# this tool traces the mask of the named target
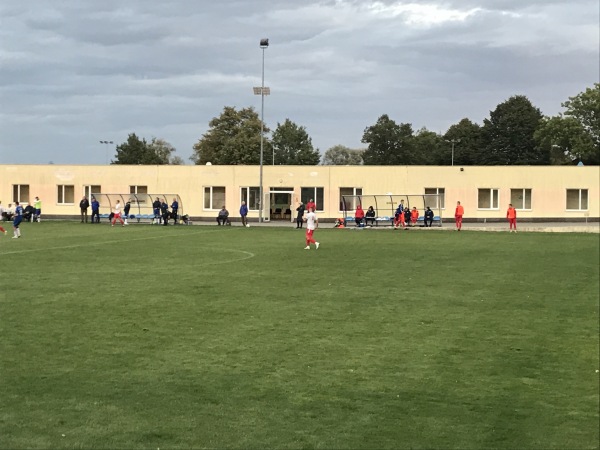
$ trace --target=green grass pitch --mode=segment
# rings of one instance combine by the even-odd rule
[[[304,251],[304,231],[291,228],[132,225],[126,228],[92,224],[43,222],[22,225],[22,239],[0,236],[0,448],[373,448],[513,448],[560,449],[599,448],[599,237],[585,234],[453,232],[438,230],[335,230],[326,225],[315,234],[322,248]]]

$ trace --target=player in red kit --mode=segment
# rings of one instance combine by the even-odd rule
[[[457,201],[457,205],[455,211],[455,219],[456,227],[457,231],[461,231],[462,225],[462,221],[464,213],[464,209],[460,202],[461,201]]]
[[[517,215],[516,210],[511,203],[509,206],[507,212],[507,217],[509,224],[509,232],[517,232],[517,227],[516,223]]]

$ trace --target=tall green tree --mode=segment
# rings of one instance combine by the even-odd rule
[[[364,149],[351,149],[342,145],[337,145],[328,149],[323,156],[322,165],[362,165],[363,163],[362,154],[364,153]]]
[[[175,148],[169,143],[163,139],[155,138],[149,143],[143,138],[140,139],[135,133],[130,133],[128,137],[127,141],[121,144],[116,146],[116,159],[111,163],[126,165],[130,164],[137,165],[161,165],[174,164],[178,157],[171,155],[175,152]]]
[[[313,149],[312,140],[306,131],[305,127],[297,125],[289,119],[286,119],[283,124],[278,123],[276,128],[272,135],[271,143],[274,151],[274,164],[283,165],[315,165],[319,163],[320,159],[320,154],[318,149]]]
[[[539,126],[543,116],[538,108],[534,107],[526,96],[514,96],[498,105],[496,109],[490,113],[490,118],[484,120],[484,125],[482,131],[482,136],[484,151],[481,163],[488,165],[540,165],[549,163],[549,153],[537,145],[534,136],[535,131]]]
[[[484,164],[483,159],[484,153],[482,149],[481,126],[464,117],[456,124],[450,126],[443,137],[445,141],[444,150],[442,153],[442,161],[437,163],[446,166],[451,159],[451,141],[455,140],[454,165],[475,165]]]
[[[418,165],[444,165],[445,161],[443,157],[444,145],[443,139],[441,135],[425,128],[422,128],[415,133],[413,145],[414,147],[414,157],[412,163]]]
[[[399,165],[412,164],[414,148],[414,138],[411,124],[398,124],[385,114],[378,119],[376,124],[366,128],[361,141],[369,146],[363,153],[363,160],[365,165]]]
[[[550,153],[550,164],[559,165],[572,164],[574,160],[580,160],[586,164],[599,164],[598,156],[599,154],[598,148],[595,144],[592,137],[588,132],[576,118],[559,115],[552,117],[544,117],[534,135],[539,147],[545,149]]]
[[[209,123],[209,129],[193,147],[193,155],[189,158],[196,164],[205,164],[209,162],[213,164],[224,165],[259,164],[260,160],[261,136],[261,121],[255,110],[251,107],[238,110],[234,107],[225,107],[220,116],[213,118]],[[271,144],[266,135],[271,131],[264,125],[263,153],[264,163],[268,161],[267,155],[271,155]]]

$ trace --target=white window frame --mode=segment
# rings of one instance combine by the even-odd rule
[[[241,201],[245,201],[249,211],[259,211],[260,201],[260,186],[246,186],[244,187],[240,187],[240,205]],[[251,190],[255,190],[257,201],[258,199],[258,204],[255,206],[250,203],[250,194]],[[243,196],[245,192],[245,197]]]
[[[25,203],[29,203],[30,189],[30,185],[28,184],[16,184],[14,185],[13,186],[13,202],[17,202],[17,200],[20,204]],[[21,193],[22,189],[24,191],[26,186],[26,194],[25,196],[25,192]],[[23,198],[26,197],[28,198]]]
[[[500,201],[499,192],[499,188],[478,188],[478,195],[477,200],[478,210],[499,210]],[[479,206],[480,201],[479,200],[480,191],[489,191],[490,195],[490,207],[483,207]],[[496,196],[496,206],[494,206],[494,192]]]
[[[83,195],[90,199],[92,198],[93,194],[97,194],[102,193],[101,190],[101,185],[84,185],[83,188]],[[99,188],[99,190],[93,192],[93,188]]]
[[[531,211],[533,206],[532,199],[533,190],[530,188],[510,188],[510,203],[512,203],[516,210],[523,211]],[[520,191],[522,196],[522,202],[523,208],[517,208],[514,203],[513,198],[513,192],[517,192]],[[529,200],[530,208],[526,208],[525,206],[527,202],[526,200]]]
[[[361,196],[362,198],[363,192],[362,194],[363,188],[361,187],[352,187],[344,186],[339,188],[339,200],[338,205],[341,207],[343,203],[343,195]],[[357,199],[353,199],[354,203],[353,205],[348,205],[348,211],[354,211],[359,203]],[[342,189],[352,190],[352,194],[342,194]],[[340,207],[339,212],[344,212]],[[318,203],[317,206],[318,208]]]
[[[437,209],[441,210],[445,210],[445,188],[443,187],[425,187],[424,190],[424,194],[427,195],[435,195],[442,196],[442,204],[440,207],[439,203],[434,207],[434,205],[429,205],[433,211]],[[440,199],[438,196],[435,201],[439,202]],[[434,192],[427,192],[427,190],[436,191]]]
[[[225,186],[203,186],[203,210],[209,210],[211,211],[216,210],[220,210],[225,202],[226,196],[226,191],[227,191]],[[215,207],[214,202],[214,194],[213,192],[215,188],[223,189],[223,193],[224,199],[220,204]],[[206,197],[207,189],[209,194],[209,204],[207,208],[206,201]]]
[[[60,205],[74,205],[75,203],[75,192],[74,185],[57,185],[57,204]],[[72,191],[73,198],[73,202],[66,202],[65,199],[66,195],[66,191],[69,187]]]
[[[316,212],[324,212],[324,206],[323,204],[325,200],[324,187],[320,186],[314,187],[316,186],[301,186],[300,192],[302,197],[302,191],[306,189],[312,189],[313,193],[307,199],[301,198],[304,203],[308,202],[309,198],[312,198],[316,205]],[[320,188],[323,193],[322,197],[322,201],[319,201],[317,193]]]
[[[589,190],[586,188],[567,188],[565,192],[565,207],[566,211],[580,212],[585,211],[589,211]],[[568,209],[568,198],[569,191],[578,191],[578,203],[579,209]],[[584,190],[586,193],[586,203],[585,208],[582,208],[582,193]]]
[[[129,186],[130,190],[130,194],[139,195],[147,195],[148,193],[148,186],[146,185],[131,185]],[[144,190],[146,192],[139,192],[140,190]],[[144,189],[139,189],[142,188]]]

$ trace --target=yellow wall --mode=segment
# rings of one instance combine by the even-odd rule
[[[519,218],[552,219],[561,218],[572,219],[599,219],[599,167],[549,166],[468,166],[462,167],[412,166],[263,166],[263,185],[266,193],[272,187],[294,187],[293,207],[299,198],[301,187],[324,187],[324,212],[320,213],[321,218],[338,218],[339,187],[361,187],[364,195],[387,194],[423,194],[425,187],[444,187],[446,208],[442,213],[443,217],[452,217],[455,203],[459,199],[465,208],[465,218],[503,218],[510,199],[510,188],[532,188],[532,210],[519,212]],[[259,186],[259,166],[131,166],[111,165],[107,166],[35,165],[0,165],[0,199],[5,208],[12,200],[13,185],[29,185],[30,203],[38,195],[43,202],[43,214],[48,215],[78,215],[78,202],[83,194],[83,185],[101,185],[103,193],[128,193],[131,185],[146,185],[150,194],[180,194],[184,212],[193,217],[214,218],[217,211],[203,209],[203,186],[226,186],[226,204],[232,216],[237,216],[240,200],[240,186]],[[566,211],[566,189],[588,189],[588,211]],[[499,210],[478,210],[478,188],[499,188]],[[57,205],[57,185],[73,185],[75,189],[75,205]],[[250,217],[258,218],[258,211],[251,211]]]

